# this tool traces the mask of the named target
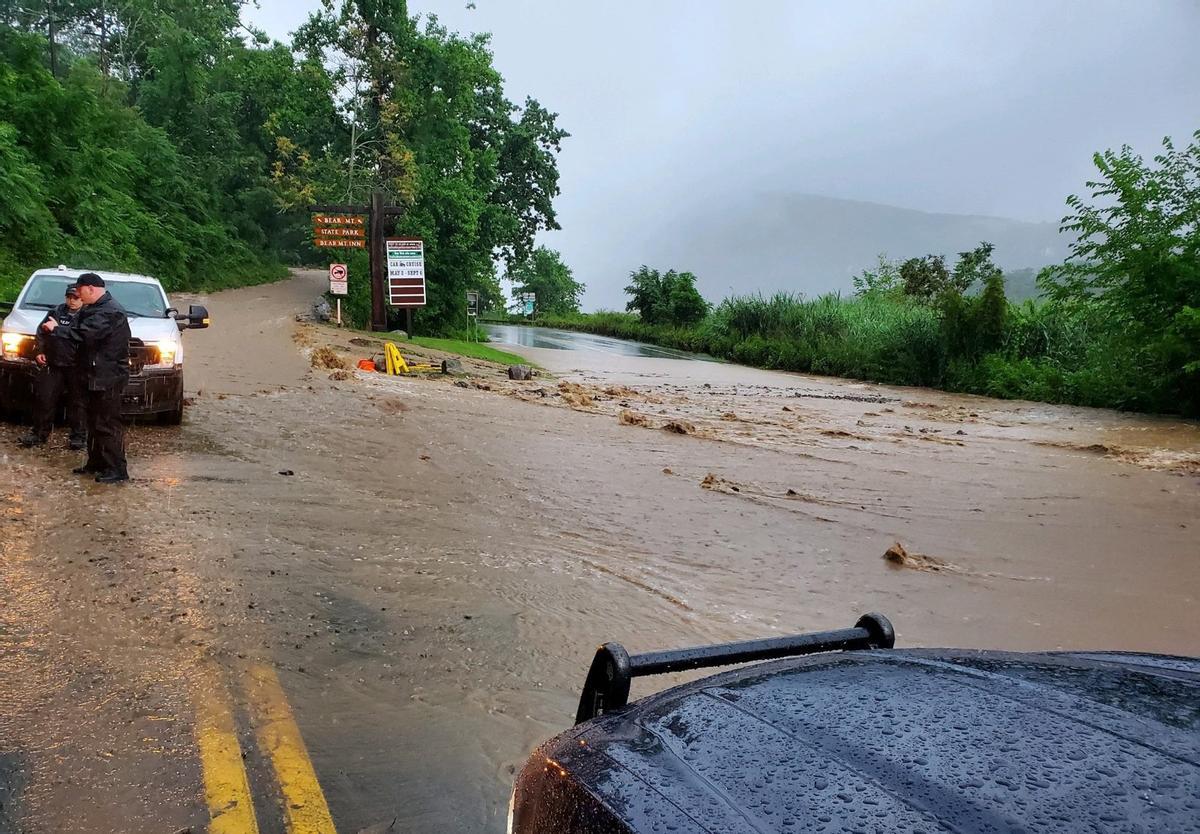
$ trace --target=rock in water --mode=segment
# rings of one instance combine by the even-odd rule
[[[441,364],[441,369],[443,374],[454,375],[461,375],[465,374],[465,370],[461,360],[454,358],[445,358]]]
[[[511,380],[525,381],[532,379],[532,370],[530,366],[524,365],[513,365],[508,368],[508,375]]]

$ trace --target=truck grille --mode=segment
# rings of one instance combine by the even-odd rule
[[[131,338],[129,349],[130,372],[135,375],[141,373],[145,366],[158,364],[160,360],[160,353],[158,347],[154,345],[146,345],[141,339]]]

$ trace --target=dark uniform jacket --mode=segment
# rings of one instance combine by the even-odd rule
[[[73,312],[64,302],[51,310],[39,324],[37,331],[37,354],[45,354],[48,366],[55,368],[67,368],[74,367],[76,363],[77,347],[76,343],[71,340],[50,338],[41,328],[41,324],[53,318],[61,328],[72,326],[82,309]]]
[[[129,377],[129,346],[131,335],[126,310],[107,292],[93,304],[85,305],[76,315],[76,319],[70,326],[57,328],[51,335],[55,341],[70,342],[79,348],[78,364],[85,373],[89,390],[100,391],[125,386]]]

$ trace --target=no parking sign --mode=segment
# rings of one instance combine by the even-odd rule
[[[330,293],[337,295],[348,295],[348,270],[346,264],[331,264],[329,269]]]

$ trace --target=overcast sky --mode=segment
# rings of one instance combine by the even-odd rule
[[[562,231],[544,237],[582,272],[597,247],[621,247],[631,223],[646,230],[682,205],[710,205],[772,191],[827,195],[938,212],[984,214],[1030,220],[1059,220],[1066,194],[1079,190],[1091,173],[1091,152],[1126,143],[1151,156],[1165,134],[1184,141],[1200,124],[1200,0],[872,2],[610,0],[602,4],[562,0],[477,0],[473,10],[464,1],[409,0],[412,12],[434,13],[453,30],[492,32],[495,63],[514,102],[529,94],[560,115],[560,124],[571,133],[560,159],[562,195],[557,203]],[[274,37],[286,40],[317,0],[265,0],[247,15]],[[588,306],[618,304],[623,276],[580,275],[589,285]]]

